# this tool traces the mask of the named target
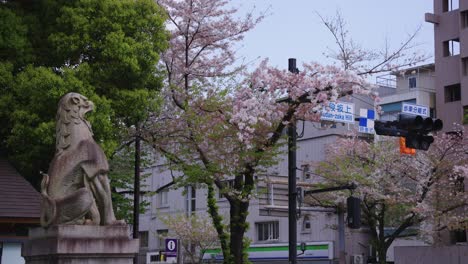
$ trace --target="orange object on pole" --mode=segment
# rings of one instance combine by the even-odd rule
[[[403,154],[415,155],[416,153],[416,149],[411,148],[407,148],[406,145],[406,138],[404,137],[400,137],[399,141],[400,145],[400,153]]]

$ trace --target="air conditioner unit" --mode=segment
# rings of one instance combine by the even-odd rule
[[[354,264],[362,264],[366,263],[364,261],[364,256],[362,255],[352,255],[351,258],[351,263]]]

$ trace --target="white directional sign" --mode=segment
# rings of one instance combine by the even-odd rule
[[[403,113],[422,116],[429,117],[430,115],[429,107],[425,106],[407,103],[402,103],[402,108],[401,112]]]
[[[331,102],[327,105],[329,106],[324,106],[323,111],[322,109],[321,119],[324,120],[339,122],[352,123],[354,124],[354,104],[350,103],[338,102]]]

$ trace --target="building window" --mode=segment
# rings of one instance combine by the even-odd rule
[[[160,249],[165,249],[165,239],[166,239],[168,234],[168,230],[166,229],[156,230],[158,241],[157,248]]]
[[[412,77],[410,77],[408,78],[409,88],[416,88],[417,83],[416,81],[416,77],[414,76]]]
[[[168,205],[168,190],[163,190],[158,193],[158,203],[159,207],[167,207]]]
[[[275,221],[271,221],[273,222],[266,222],[256,223],[257,231],[257,237],[258,241],[265,241],[278,240],[279,238],[279,222]]]
[[[305,215],[303,220],[302,231],[310,231],[311,227],[311,223],[310,218],[308,215]]]
[[[311,179],[311,177],[310,166],[308,165],[303,165],[302,168],[302,178],[303,180],[307,180]]]
[[[462,58],[462,73],[464,76],[468,76],[468,57],[464,57],[466,58]]]
[[[148,231],[141,231],[143,232],[139,232],[140,246],[141,247],[148,247]]]
[[[455,10],[459,8],[459,0],[443,0],[443,12],[447,12]]]
[[[452,241],[454,244],[459,243],[464,243],[468,242],[467,239],[466,230],[460,229],[462,230],[454,230],[450,232],[451,238],[452,236]]]
[[[468,27],[468,11],[462,11],[461,14],[461,25],[462,29]]]
[[[186,211],[187,215],[194,213],[196,209],[196,191],[195,187],[191,186],[187,186],[185,189],[186,195]]]
[[[443,43],[444,55],[445,57],[450,56],[455,56],[460,54],[460,44],[459,39],[455,39],[451,40],[445,41]]]
[[[461,88],[460,84],[453,84],[455,85],[446,86],[444,87],[445,91],[445,102],[449,102],[460,101],[461,99]]]

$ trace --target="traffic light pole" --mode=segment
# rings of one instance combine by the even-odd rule
[[[296,126],[295,122],[290,122],[288,126],[288,192],[289,196],[288,211],[289,237],[289,264],[297,264],[297,200],[296,175],[296,145],[297,141]],[[297,73],[296,60],[290,58],[288,61],[288,69],[290,72]]]

